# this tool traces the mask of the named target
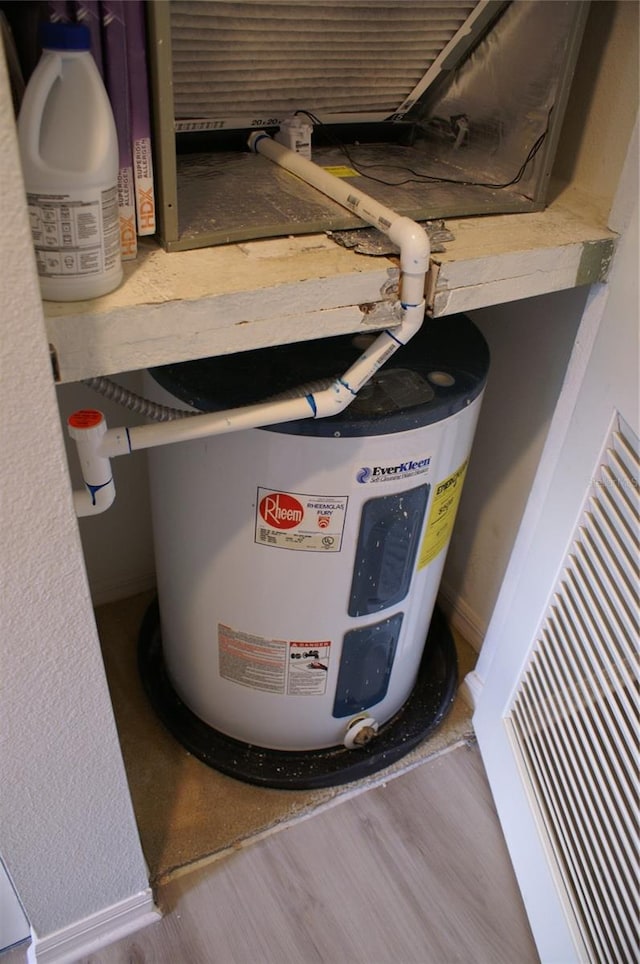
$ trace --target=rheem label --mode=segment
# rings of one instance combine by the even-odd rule
[[[293,550],[325,552],[339,552],[341,548],[348,500],[346,496],[302,494],[260,487],[257,492],[255,530],[255,542],[262,545]]]

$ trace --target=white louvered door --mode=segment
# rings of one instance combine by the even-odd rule
[[[638,347],[638,229],[636,181],[626,197],[628,228],[619,246],[609,284],[592,290],[543,456],[477,667],[468,682],[475,699],[474,725],[493,794],[543,964],[636,964],[640,957],[638,938],[638,875],[639,705],[638,701],[640,510]]]

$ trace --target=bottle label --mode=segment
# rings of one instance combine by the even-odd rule
[[[117,186],[106,189],[53,194],[27,193],[27,199],[38,272],[41,277],[56,278],[99,276],[118,268],[120,259],[120,247],[117,196]]]

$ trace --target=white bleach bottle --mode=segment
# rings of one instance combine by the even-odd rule
[[[46,23],[41,26],[42,56],[27,85],[18,120],[18,137],[42,298],[47,300],[72,301],[95,298],[114,290],[122,281],[117,192],[118,160],[117,134],[110,103],[101,77],[90,52],[90,32],[84,24]]]

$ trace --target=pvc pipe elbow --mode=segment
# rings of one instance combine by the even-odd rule
[[[405,306],[402,324],[399,329],[395,332],[397,338],[405,345],[417,332],[423,324],[426,307],[424,297],[419,304]]]
[[[336,379],[329,388],[323,390],[313,395],[315,406],[315,411],[314,418],[323,418],[335,415],[344,410],[355,398],[356,394],[345,382],[340,379]]]
[[[86,484],[85,490],[73,490],[74,509],[78,517],[85,517],[100,514],[110,508],[114,501],[116,493],[114,481],[110,478],[100,485],[92,485]]]
[[[430,254],[430,241],[428,235],[424,229],[410,218],[400,217],[389,227],[389,237],[400,247],[400,260],[402,273],[401,284],[401,300],[404,308],[418,305],[424,301],[425,279],[429,266]]]
[[[400,249],[401,269],[409,275],[425,275],[429,267],[430,249],[430,241],[427,233],[419,224],[407,217],[398,217],[390,226],[388,230],[389,237]]]

